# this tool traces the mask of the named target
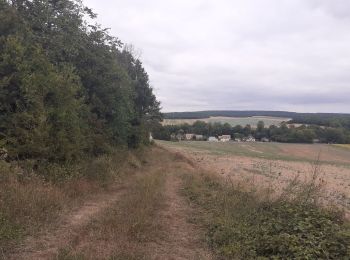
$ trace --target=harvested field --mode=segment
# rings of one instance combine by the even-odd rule
[[[291,193],[285,199],[270,200],[281,196],[273,197],[269,194],[276,194],[295,176],[302,178],[310,178],[310,173],[316,170],[322,173],[317,181],[327,187],[325,195],[328,202],[332,201],[346,208],[349,170],[344,164],[333,164],[323,163],[319,170],[320,164],[312,165],[307,161],[287,160],[276,160],[230,154],[213,153],[188,147],[184,148],[179,144],[160,142],[160,146],[155,146],[137,156],[128,159],[123,171],[124,178],[113,180],[109,189],[93,194],[72,209],[68,209],[54,219],[52,225],[27,237],[10,252],[2,255],[6,259],[55,259],[59,260],[78,259],[241,259],[254,259],[258,255],[271,256],[270,251],[260,255],[260,248],[274,248],[272,252],[282,256],[294,256],[300,252],[312,259],[316,256],[331,254],[337,256],[349,255],[345,248],[347,227],[346,220],[338,211],[325,209],[318,204],[317,193],[305,193],[308,197],[301,197],[305,204],[293,203]],[[308,250],[311,238],[303,239],[312,230],[317,243],[322,244],[322,252]],[[290,236],[286,236],[279,230],[275,230],[276,222],[280,224]],[[275,243],[270,241],[281,241],[288,247],[275,249]],[[261,148],[249,147],[253,154],[263,154]],[[267,219],[271,228],[266,230],[259,224]],[[271,193],[269,189],[256,189],[260,187],[273,187],[276,193]],[[294,238],[298,239],[295,247],[291,246]],[[286,213],[286,209],[296,214],[282,215]],[[262,238],[270,243],[261,245]],[[250,216],[261,217],[258,221]],[[303,227],[296,231],[294,226]],[[304,194],[297,191],[298,196]],[[296,247],[299,252],[293,252]]]
[[[329,204],[335,204],[346,210],[349,215],[350,209],[350,151],[333,145],[317,145],[295,144],[267,143],[220,143],[198,142],[158,142],[163,146],[181,153],[185,156],[205,169],[211,171],[216,172],[221,176],[245,183],[250,183],[258,187],[270,187],[276,191],[281,191],[292,180],[296,178],[302,181],[311,179],[316,171],[318,176],[315,181],[324,187],[323,199]]]
[[[191,124],[199,120],[199,121],[203,121],[207,123],[214,123],[218,122],[224,124],[224,123],[228,123],[233,126],[237,125],[241,125],[244,126],[248,124],[252,126],[254,128],[256,127],[258,122],[263,120],[266,126],[274,125],[278,126],[279,125],[283,122],[287,122],[291,120],[291,118],[272,117],[264,116],[253,116],[251,117],[212,117],[200,119],[164,119],[163,124],[164,125],[177,125],[186,123]]]
[[[229,155],[259,158],[274,160],[295,161],[313,162],[318,159],[321,163],[341,165],[350,167],[350,149],[345,149],[336,145],[320,144],[295,144],[277,143],[273,142],[269,143],[251,142],[252,143],[246,142],[238,143],[234,142],[224,143],[217,143],[196,141],[174,142],[157,141],[161,144],[165,144],[170,147],[179,148],[182,150],[187,150],[201,152],[216,155],[221,155],[225,156]]]

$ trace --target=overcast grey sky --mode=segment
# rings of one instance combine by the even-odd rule
[[[162,103],[163,111],[184,111],[221,109],[236,110],[285,110],[301,112],[350,112],[350,0],[146,0],[84,0],[85,4],[93,9],[98,15],[97,21],[105,27],[111,28],[111,34],[119,38],[125,43],[132,43],[141,53],[141,57],[157,96]]]

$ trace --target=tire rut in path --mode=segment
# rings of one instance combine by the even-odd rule
[[[153,251],[153,255],[152,259],[156,259],[191,260],[199,259],[204,260],[213,258],[210,252],[206,247],[204,241],[201,241],[202,234],[202,230],[197,226],[188,222],[189,217],[193,214],[192,210],[189,206],[185,198],[180,195],[179,192],[182,182],[180,178],[170,171],[167,175],[167,179],[165,184],[166,204],[165,209],[161,212],[159,217],[165,229],[166,234],[163,240],[151,245],[149,249]]]
[[[73,210],[62,218],[57,226],[54,230],[46,231],[37,237],[28,237],[24,242],[22,247],[18,248],[14,254],[8,258],[12,260],[27,259],[33,259],[37,260],[46,259],[52,259],[57,253],[60,248],[63,248],[68,245],[71,240],[79,235],[84,226],[88,225],[91,219],[96,215],[109,207],[118,200],[124,189],[120,188],[108,193],[99,194],[88,200],[81,206]]]

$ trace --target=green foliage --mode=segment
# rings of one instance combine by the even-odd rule
[[[243,211],[243,214],[235,215],[228,222],[223,219],[219,218],[215,220],[215,224],[211,228],[209,234],[212,246],[218,249],[222,255],[231,256],[239,255],[246,259],[252,259],[260,257],[279,259],[293,258],[308,259],[340,259],[350,255],[347,246],[349,242],[349,234],[344,234],[337,218],[315,207],[303,207],[297,204],[287,202],[269,205],[263,204],[251,209],[240,208],[239,211]]]
[[[227,111],[208,111],[186,112],[179,112],[165,113],[164,116],[167,119],[203,119],[211,117],[242,117],[265,116],[276,117],[289,118],[293,119],[288,123],[308,124],[331,127],[342,127],[350,130],[350,114],[332,113],[300,113],[281,111]]]
[[[261,121],[258,125],[256,131],[250,131],[247,127],[244,131],[236,126],[232,128],[233,136],[236,134],[243,134],[246,136],[253,133],[258,140],[264,137],[270,138],[274,141],[283,142],[292,142],[311,143],[315,138],[324,143],[350,143],[350,114],[328,113],[301,113],[278,111],[199,111],[197,112],[183,112],[165,113],[164,116],[167,119],[203,119],[211,117],[242,117],[265,116],[288,118],[293,118],[287,123],[292,124],[306,124],[300,127],[292,129],[284,128],[283,125],[280,129],[276,127],[272,126],[267,130]],[[211,127],[222,130],[206,131],[205,135],[218,135],[222,134],[223,125],[214,127],[209,125],[209,130]]]
[[[159,104],[154,95],[141,61],[134,57],[130,49],[123,48],[120,40],[108,34],[108,30],[96,25],[91,25],[84,21],[85,15],[93,19],[97,16],[79,1],[71,0],[47,1],[9,1],[0,0],[0,145],[8,151],[10,159],[33,159],[39,162],[73,162],[87,155],[97,155],[110,152],[115,147],[137,147],[148,142],[150,129],[160,120]]]
[[[271,200],[268,192],[260,194],[253,190],[243,191],[240,187],[229,184],[224,184],[210,177],[203,175],[199,177],[186,175],[185,180],[185,194],[193,201],[199,204],[207,212],[203,216],[203,220],[207,227],[208,242],[222,258],[228,259],[347,259],[350,255],[350,227],[337,212],[320,208],[311,197],[306,200],[302,192],[305,188],[301,187],[299,196]]]
[[[294,127],[294,125],[283,124],[279,127],[272,125],[267,128],[266,129],[263,121],[259,122],[256,129],[254,129],[249,125],[243,126],[237,125],[233,127],[227,123],[223,124],[218,122],[214,123],[207,123],[203,121],[195,121],[192,126],[186,123],[178,125],[167,125],[163,126],[159,125],[153,129],[155,139],[170,140],[172,135],[189,133],[200,134],[207,136],[231,135],[232,138],[241,138],[253,135],[258,140],[262,140],[263,138],[267,138],[272,141],[290,143],[313,143],[317,138],[317,142],[326,143],[350,143],[350,131],[343,128],[323,127],[314,125],[308,126],[302,125],[298,127]]]
[[[75,97],[80,89],[79,79],[74,74],[72,69],[67,66],[58,69],[51,65],[47,60],[39,47],[27,47],[22,39],[17,36],[10,36],[4,41],[0,61],[0,72],[2,76],[0,97],[1,123],[2,134],[5,138],[3,140],[11,158],[38,158],[52,160],[71,160],[77,157],[81,152],[80,148],[83,142],[81,133],[82,129],[82,122],[79,114],[83,107],[82,102]]]

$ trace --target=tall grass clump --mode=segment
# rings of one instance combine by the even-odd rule
[[[146,171],[141,172],[127,184],[127,188],[115,205],[107,209],[94,219],[86,229],[86,236],[89,240],[89,245],[93,244],[95,248],[85,247],[76,249],[72,248],[62,248],[55,259],[68,259],[149,259],[147,256],[148,252],[144,245],[160,235],[160,223],[158,222],[157,213],[165,204],[164,186],[165,182],[165,174],[160,171]],[[84,240],[79,242],[83,244]]]
[[[109,210],[101,219],[104,224],[99,226],[105,230],[101,233],[105,239],[120,239],[120,234],[124,234],[124,237],[130,240],[140,242],[145,241],[158,231],[155,213],[156,214],[158,208],[162,207],[164,200],[164,189],[165,175],[161,172],[156,172],[154,173],[147,173],[137,178],[128,188],[128,190],[123,199],[118,202],[116,206]]]
[[[24,236],[37,230],[41,227],[55,220],[57,216],[58,211],[61,210],[67,198],[63,191],[51,183],[46,182],[40,177],[33,175],[23,175],[20,169],[0,160],[0,255],[5,253],[12,247],[20,241]]]
[[[129,151],[115,150],[113,153],[90,159],[82,160],[76,163],[66,164],[39,164],[30,160],[24,161],[12,162],[0,161],[0,256],[5,255],[21,242],[25,236],[34,234],[43,229],[53,226],[59,216],[70,208],[77,205],[92,194],[102,192],[110,187],[129,173],[138,160],[137,156],[143,152],[137,151],[135,156]]]
[[[318,201],[320,186],[316,184],[314,177],[305,183],[295,180],[288,186],[282,194],[274,194],[269,190],[260,191],[228,181],[224,182],[211,175],[204,173],[200,175],[184,175],[184,194],[192,201],[199,205],[205,212],[199,220],[206,226],[208,242],[221,259],[350,259],[350,226],[341,213],[335,209],[321,207]]]

